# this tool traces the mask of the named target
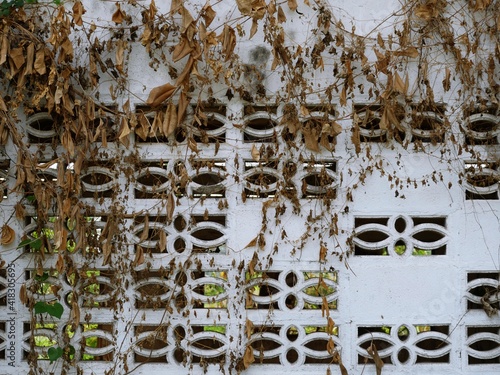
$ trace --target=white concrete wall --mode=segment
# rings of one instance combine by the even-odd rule
[[[193,153],[185,142],[175,146],[159,143],[142,143],[132,134],[129,148],[109,143],[107,150],[98,145],[105,172],[110,174],[119,193],[118,199],[104,198],[97,204],[90,197],[81,200],[96,207],[98,218],[110,215],[112,206],[121,205],[128,216],[120,226],[126,240],[110,265],[103,266],[100,258],[91,261],[76,253],[74,263],[120,274],[119,260],[133,261],[141,231],[133,217],[148,214],[167,235],[167,251],[150,255],[137,270],[168,268],[173,264],[190,270],[225,271],[228,280],[217,280],[212,274],[201,280],[187,273],[187,283],[181,288],[170,279],[150,278],[143,283],[157,283],[173,290],[167,300],[181,291],[190,299],[196,297],[195,284],[222,283],[227,293],[227,308],[150,309],[134,305],[142,285],[129,274],[121,275],[129,284],[119,292],[123,310],[116,312],[108,308],[81,308],[89,323],[114,325],[110,332],[101,326],[98,330],[114,349],[112,361],[80,361],[67,369],[67,373],[102,374],[112,368],[112,374],[168,374],[236,373],[234,358],[241,357],[248,342],[257,343],[263,339],[257,328],[249,339],[244,332],[247,320],[262,328],[277,348],[264,353],[273,363],[259,364],[259,350],[254,353],[256,361],[243,373],[310,374],[340,373],[339,363],[329,363],[325,344],[332,336],[348,374],[376,374],[374,362],[364,362],[371,339],[386,362],[382,374],[496,374],[500,372],[500,315],[488,316],[472,290],[478,285],[499,288],[500,254],[498,182],[491,189],[496,199],[466,199],[466,189],[462,183],[465,163],[475,159],[468,152],[459,153],[459,145],[450,140],[451,133],[460,144],[464,139],[461,108],[464,88],[455,80],[447,93],[441,89],[445,68],[455,66],[438,43],[421,54],[433,56],[429,71],[436,102],[446,104],[445,115],[452,126],[439,144],[423,143],[419,150],[411,142],[404,147],[396,142],[362,142],[358,154],[351,140],[354,104],[369,104],[368,83],[359,79],[367,88],[348,96],[346,105],[341,107],[338,93],[333,93],[334,119],[343,127],[334,152],[312,152],[303,146],[289,150],[278,135],[277,176],[281,176],[286,161],[296,162],[299,169],[292,181],[300,192],[305,173],[299,160],[336,161],[331,187],[338,191],[328,207],[322,199],[300,198],[300,213],[286,198],[241,198],[246,185],[245,161],[253,161],[252,148],[261,142],[244,142],[244,106],[249,104],[236,95],[228,101],[225,84],[213,82],[213,97],[228,109],[223,121],[226,139],[217,146],[198,144],[199,153]],[[173,216],[182,215],[188,222],[192,216],[225,216],[225,227],[211,223],[226,242],[221,246],[215,241],[205,247],[212,250],[196,253],[189,248],[196,241],[196,225],[180,231],[164,220],[169,208],[162,198],[134,199],[134,187],[114,165],[103,164],[118,154],[125,165],[135,152],[144,163],[164,161],[167,172],[172,172],[176,161],[185,162],[190,179],[196,178],[196,169],[190,165],[191,159],[223,161],[226,170],[222,172],[225,197],[203,199],[180,196]],[[28,309],[17,299],[27,271],[35,268],[32,257],[15,248],[25,230],[23,222],[10,219],[21,194],[9,194],[2,204],[0,219],[16,230],[19,240],[1,252],[3,261],[15,264],[15,279],[8,274],[0,279],[8,292],[14,279],[16,298],[10,311],[8,304],[0,308],[0,322],[4,322],[1,347],[6,357],[0,359],[0,374],[29,373],[24,351],[30,351],[26,323],[32,321]],[[351,29],[366,42],[368,65],[377,59],[371,50],[379,33],[386,39],[403,20],[400,1],[350,1],[327,2],[335,21],[345,25],[344,37],[352,41]],[[115,99],[109,91],[117,82],[103,73],[98,88],[101,103],[121,105],[128,100],[132,108],[143,106],[152,88],[172,80],[164,63],[153,69],[145,48],[135,41],[126,59],[127,78]],[[285,46],[313,46],[318,11],[298,0],[298,12],[292,12],[282,3],[287,22],[283,25],[286,37]],[[326,297],[338,305],[329,312],[338,329],[333,336],[320,330],[329,322],[320,309],[306,309],[305,288],[316,285],[303,278],[313,272],[335,275],[335,292]],[[256,270],[280,274],[273,297],[253,297],[253,303],[264,305],[262,309],[248,308],[246,288],[252,287],[245,278],[251,264]],[[116,7],[114,2],[84,1],[86,28],[94,21],[102,42],[109,37],[110,18]],[[240,39],[235,50],[243,63],[251,64],[255,47],[271,48],[263,41],[262,20],[256,35],[249,40],[251,21],[241,23],[246,35]],[[167,343],[157,352],[140,351],[139,326],[156,327],[167,324]],[[222,1],[212,6],[218,14],[211,27],[220,34],[220,26],[229,21],[234,27],[241,19],[235,1]],[[271,70],[272,56],[262,66],[269,105],[284,91],[279,69]],[[325,56],[325,71],[308,70],[305,74],[318,90],[334,83],[333,66],[339,63],[339,56]],[[410,83],[408,103],[419,100],[416,59],[400,66],[401,77],[408,73]],[[196,356],[221,356],[217,362],[204,368],[194,361],[183,365],[174,354],[179,349]],[[499,144],[470,147],[479,155],[498,163]],[[262,249],[251,242],[263,228],[263,206],[269,207]],[[39,366],[47,372],[63,373],[61,359],[53,364],[39,360]],[[225,333],[191,331],[192,327],[225,325]],[[10,318],[15,316],[15,321],[14,360],[10,361]],[[134,355],[162,357],[166,363],[139,363]],[[183,238],[188,248],[183,254],[173,251],[175,239]],[[322,103],[325,95],[312,93],[306,96],[306,104]],[[7,157],[16,161],[16,147],[10,142],[4,149]],[[205,2],[185,1],[186,5],[195,15]],[[6,181],[11,188],[15,183],[15,163],[11,164]],[[171,3],[157,0],[158,13],[168,13]],[[406,244],[406,252],[400,256],[393,248],[401,238]],[[139,7],[122,6],[131,17],[140,17]],[[285,276],[293,271],[298,279],[296,285],[286,285]],[[43,268],[55,267],[56,255],[46,257]],[[294,294],[298,306],[287,309],[286,297]],[[376,245],[364,231],[381,236],[384,242]],[[285,103],[282,99],[277,104],[276,118],[281,119]],[[179,340],[173,328],[182,326],[188,334]],[[411,248],[430,250],[427,256],[412,255]],[[83,333],[79,331],[70,341],[78,348]],[[62,296],[73,288],[59,279]],[[399,232],[394,222],[402,217],[407,227]],[[88,58],[83,46],[75,55],[84,62]],[[299,336],[293,341],[286,333],[292,325]],[[308,349],[309,342],[323,343],[323,350]],[[414,241],[422,229],[429,237],[422,242]],[[336,217],[339,234],[328,234]],[[492,48],[489,44],[479,45],[479,56]],[[497,104],[495,118],[497,140],[500,117]],[[386,248],[390,255],[368,255],[372,252]],[[319,262],[321,244],[328,249],[325,258]],[[289,350],[297,352],[296,362],[286,358]],[[60,322],[68,321],[71,308],[67,307]],[[162,51],[176,45],[174,34]],[[102,276],[105,283],[116,287],[112,278]],[[47,149],[40,152],[49,160],[53,151]],[[181,71],[186,59],[173,64]],[[411,138],[411,123],[406,126],[407,139]],[[275,220],[276,208],[286,211]],[[299,98],[293,97],[289,102],[300,105]],[[489,299],[498,306],[498,294]],[[476,301],[475,308],[468,306],[467,300]],[[195,341],[206,338],[202,348]],[[194,185],[190,183],[186,189],[192,194]],[[498,177],[498,164],[491,173]],[[460,6],[453,2],[450,13]],[[210,252],[219,245],[221,253]],[[429,347],[419,348],[426,339]],[[457,15],[452,24],[459,27]],[[498,84],[498,66],[494,76]],[[206,90],[199,95],[206,100]],[[62,333],[64,323],[56,328]],[[219,344],[215,351],[209,345]]]

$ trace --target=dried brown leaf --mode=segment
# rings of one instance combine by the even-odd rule
[[[53,240],[54,244],[54,248],[58,250],[65,250],[67,247],[67,238],[68,234],[67,230],[63,227],[63,225],[59,219],[55,224],[54,229],[54,238]],[[67,179],[66,183],[69,183],[69,186],[71,186],[71,179]],[[62,206],[62,204],[59,205]]]
[[[255,360],[253,352],[253,349],[251,345],[248,345],[246,348],[245,353],[243,359],[243,367],[244,369],[248,369],[248,368]]]
[[[272,16],[277,11],[276,6],[276,0],[271,0],[269,3],[267,8],[268,14]]]
[[[330,314],[328,302],[326,298],[326,296],[322,296],[322,305],[321,307],[322,317],[330,317]]]
[[[9,134],[9,130],[6,124],[5,117],[4,119],[0,119],[0,145],[6,145],[8,138]],[[6,111],[7,109],[6,105],[0,93],[0,111]],[[2,197],[0,197],[0,202],[2,201]]]
[[[449,91],[451,86],[451,72],[449,68],[447,66],[445,69],[445,76],[442,82],[443,88],[445,92]]]
[[[389,127],[389,122],[387,112],[387,107],[385,107],[381,117],[379,125],[380,127],[380,129],[387,130]]]
[[[393,86],[396,91],[404,95],[406,95],[406,86],[402,79],[397,71],[396,71],[394,75],[394,79]]]
[[[358,155],[361,151],[360,131],[360,130],[358,125],[355,125],[352,129],[352,131],[351,140],[355,147],[355,151]]]
[[[340,360],[340,355],[339,357],[339,366],[341,371],[341,375],[349,375],[346,368],[343,364],[341,358]]]
[[[156,135],[162,132],[162,127],[164,116],[164,112],[159,110],[158,110],[155,115],[152,126],[151,125],[150,135]]]
[[[414,14],[415,16],[424,20],[430,20],[432,17],[432,13],[430,9],[424,4],[421,4],[414,9]]]
[[[258,148],[254,145],[252,147],[251,154],[254,161],[258,162],[260,159],[260,153]]]
[[[123,73],[124,54],[126,46],[126,42],[124,40],[120,39],[117,43],[117,47],[115,53],[115,66],[117,70],[121,73]]]
[[[333,335],[334,333],[335,324],[334,320],[330,317],[328,317],[327,330],[327,332],[329,335]]]
[[[250,32],[250,39],[255,35],[258,29],[258,23],[256,19],[253,19],[252,22],[252,24]]]
[[[26,56],[26,67],[25,74],[32,74],[35,55],[35,47],[34,43],[30,43],[27,49]]]
[[[9,57],[12,61],[16,69],[17,70],[18,70],[24,65],[25,61],[24,52],[22,47],[11,49]]]
[[[322,244],[321,243],[319,255],[319,260],[320,262],[324,262],[326,261],[327,251],[328,251],[327,247]]]
[[[278,18],[278,23],[283,23],[287,21],[286,16],[281,6],[279,6],[278,9],[278,13],[277,20]]]
[[[112,247],[111,242],[112,241],[108,240],[107,241],[103,243],[102,248],[103,251],[102,260],[103,258],[102,263],[103,266],[107,265],[111,263],[111,259]]]
[[[336,136],[342,133],[342,129],[343,130],[341,125],[334,121],[329,125],[331,126],[330,135],[335,136]]]
[[[193,70],[195,61],[192,55],[191,57],[190,55],[189,59],[182,72],[178,77],[176,81],[176,86],[185,85],[185,86],[189,86],[189,78]]]
[[[178,127],[183,120],[186,113],[186,111],[190,101],[190,99],[184,91],[183,90],[180,94],[177,117],[177,125]]]
[[[243,248],[245,249],[257,246],[258,240],[258,236],[254,238]]]
[[[368,354],[372,357],[375,363],[377,375],[381,375],[382,369],[382,368],[384,365],[383,361],[382,361],[374,344],[372,343],[367,349]]]
[[[26,211],[24,205],[19,202],[15,204],[14,210],[15,208],[15,216],[17,219],[21,219],[25,217],[26,215]]]
[[[9,51],[10,45],[8,37],[9,26],[5,25],[3,32],[3,35],[1,43],[0,54],[0,65],[4,64],[7,60],[8,53]]]
[[[180,13],[181,8],[183,3],[183,0],[172,0],[171,3],[170,13],[172,14],[176,13]]]
[[[176,45],[172,54],[172,59],[175,63],[176,62],[183,58],[192,52],[194,49],[191,45],[191,44],[186,37],[182,36],[180,42]]]
[[[326,348],[328,353],[333,356],[336,351],[335,346],[335,344],[332,337],[330,337],[327,344],[327,348]]]
[[[61,143],[68,152],[69,156],[73,156],[75,152],[75,147],[74,142],[71,135],[69,131],[65,131],[61,137]]]
[[[143,230],[141,234],[140,239],[141,242],[146,240],[148,238],[149,234],[149,217],[150,216],[146,215],[144,221],[144,225]]]
[[[388,54],[384,54],[379,51],[375,48],[374,51],[377,57],[377,61],[376,66],[377,71],[387,74],[387,68],[390,61],[389,55]]]
[[[474,10],[477,11],[485,10],[492,2],[492,0],[476,0]]]
[[[71,319],[72,329],[75,331],[80,324],[81,317],[80,308],[77,299],[73,299],[72,303],[71,314]]]
[[[320,132],[321,130],[316,127],[312,121],[308,121],[303,127],[302,131],[304,138],[305,147],[310,150],[314,152],[318,152],[320,151],[319,144]]]
[[[135,257],[133,263],[134,267],[136,267],[144,263],[145,259],[144,255],[144,251],[142,247],[143,246],[137,246],[137,251],[136,249]]]
[[[188,140],[188,145],[189,149],[195,153],[198,153],[199,151],[197,145],[197,143],[193,137],[189,137]]]
[[[250,275],[254,275],[255,273],[255,268],[257,265],[259,260],[257,252],[254,252],[253,256],[248,266]]]
[[[378,33],[377,38],[377,44],[378,44],[380,48],[385,49],[385,44],[383,39],[380,33]]]
[[[171,192],[168,196],[167,203],[167,222],[169,223],[173,220],[173,216],[175,211],[175,206],[176,206],[174,194],[172,193]]]
[[[182,33],[186,33],[186,32],[190,26],[194,23],[194,20],[188,9],[183,6],[180,9],[180,13],[182,16]]]
[[[79,0],[77,1],[76,1],[72,9],[73,13],[73,17],[74,23],[78,26],[82,26],[83,23],[82,16],[86,11],[83,6],[80,0]]]
[[[310,113],[307,107],[303,105],[301,105],[300,108],[300,115],[304,117],[306,117],[310,116]]]
[[[387,128],[399,127],[399,121],[397,117],[394,112],[395,108],[387,105],[384,109],[383,116],[384,117],[385,116],[384,120],[386,123]],[[382,128],[382,125],[379,126]]]
[[[169,83],[153,88],[150,93],[146,102],[147,106],[156,107],[158,106],[173,95],[177,87]]]
[[[128,119],[124,116],[122,116],[121,122],[121,126],[119,138],[120,142],[126,146],[128,146],[129,142],[129,136],[131,132],[129,125]]]
[[[203,11],[203,18],[205,22],[205,26],[208,27],[209,27],[216,15],[216,13],[208,3],[204,6]]]
[[[143,142],[147,139],[151,126],[150,122],[149,121],[145,115],[144,112],[139,112],[137,116],[138,125],[135,128],[135,133],[140,137]]]
[[[225,23],[223,31],[219,37],[219,38],[222,42],[222,52],[225,56],[225,61],[229,60],[233,54],[234,49],[236,45],[236,34],[234,29],[230,26],[226,24]]]
[[[341,106],[345,106],[347,103],[347,89],[345,85],[344,85],[340,94],[339,98],[339,102]]]
[[[237,5],[239,10],[242,15],[250,16],[252,12],[252,4],[253,0],[236,0]]]
[[[23,283],[21,286],[19,294],[20,301],[21,301],[23,305],[26,305],[28,301],[28,294],[26,288],[26,284]]]
[[[167,137],[174,133],[174,132],[177,127],[178,123],[177,114],[177,110],[176,106],[172,103],[169,103],[163,120],[162,126],[162,130],[163,134]]]
[[[34,68],[37,73],[43,76],[46,72],[45,55],[43,47],[36,52],[36,53]]]
[[[124,20],[126,18],[126,14],[125,12],[121,10],[121,7],[119,2],[117,2],[116,5],[117,8],[115,12],[113,13],[112,18],[112,22],[114,22],[117,24],[121,24]]]
[[[159,250],[160,252],[164,252],[166,250],[167,242],[167,236],[166,234],[162,229],[159,233],[159,239],[158,244]]]
[[[8,224],[4,224],[1,229],[1,233],[0,244],[3,245],[8,245],[12,243],[14,241],[15,237],[15,232]]]
[[[288,0],[287,2],[288,4],[288,8],[289,6],[290,10],[294,11],[296,10],[298,6],[296,0]]]
[[[7,107],[1,95],[0,96],[0,110],[5,111],[7,111]],[[3,124],[2,122],[2,126],[3,128]]]
[[[245,325],[245,332],[248,339],[250,339],[251,335],[252,335],[253,329],[254,326],[252,321],[250,321],[247,317]]]
[[[488,291],[482,296],[480,301],[483,308],[483,309],[490,318],[498,314],[498,309],[492,306],[490,299],[491,295],[494,294],[496,298],[497,297],[498,297],[500,293],[500,292],[499,288],[498,290],[497,288],[496,293],[489,291]]]
[[[59,253],[58,258],[56,264],[56,268],[59,273],[62,273],[64,271],[65,265],[64,258],[62,254],[63,253]]]
[[[412,46],[410,47],[409,47],[399,51],[394,51],[393,54],[395,56],[401,56],[413,58],[417,58],[420,55],[418,50],[416,47]]]

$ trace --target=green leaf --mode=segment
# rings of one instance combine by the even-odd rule
[[[56,302],[56,303],[47,305],[47,313],[52,316],[57,318],[60,319],[63,313],[64,309],[64,308],[60,303]]]
[[[76,352],[74,346],[70,345],[69,345],[67,349],[67,352],[69,356],[74,356],[75,352]]]
[[[50,304],[46,302],[38,301],[34,306],[34,308],[35,314],[39,314],[46,313],[53,317],[60,319],[63,313],[64,309],[64,307],[58,302],[51,304]]]
[[[40,282],[44,282],[45,281],[49,278],[49,274],[46,272],[44,272],[41,276],[37,275],[35,275],[35,280]]]
[[[39,314],[46,313],[47,311],[47,303],[40,301],[34,305],[34,310],[35,314]]]
[[[30,247],[35,250],[40,250],[40,249],[42,246],[42,242],[41,238],[38,238],[36,239],[30,243]]]
[[[33,240],[30,239],[26,239],[22,241],[18,244],[17,248],[21,248],[30,244]]]
[[[48,355],[50,362],[51,363],[55,361],[60,358],[63,354],[63,349],[60,347],[52,347],[48,349]]]
[[[40,250],[40,249],[42,246],[42,240],[41,238],[33,239],[29,239],[29,238],[22,241],[18,244],[17,248],[21,248],[26,246],[30,246],[32,249],[36,250]]]

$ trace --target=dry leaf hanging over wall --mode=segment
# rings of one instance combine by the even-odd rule
[[[255,143],[252,147],[251,154],[254,161],[258,162],[260,159],[260,153],[256,146],[255,147]]]
[[[214,19],[216,15],[216,14],[212,7],[207,3],[204,7],[203,10],[203,18],[205,23],[204,27],[209,27]]]
[[[378,353],[376,346],[372,343],[367,349],[368,354],[372,357],[375,363],[377,375],[381,375],[383,366],[384,366],[384,362],[381,359]]]
[[[86,13],[86,11],[83,6],[80,0],[76,1],[72,8],[73,14],[73,19],[76,25],[78,26],[82,26],[83,24],[82,15]]]
[[[1,229],[1,233],[0,244],[3,245],[8,245],[12,243],[14,241],[15,237],[15,232],[9,225],[5,224],[4,224]]]
[[[279,6],[278,9],[278,21],[279,23],[283,23],[286,22],[286,17],[283,10],[281,6]]]
[[[169,83],[153,88],[151,91],[146,102],[147,106],[156,107],[163,103],[166,100],[172,96],[177,88]]]
[[[291,9],[289,10],[295,11],[297,8],[298,7],[297,2],[296,0],[289,0],[287,1],[288,3],[288,7]]]
[[[116,23],[116,24],[120,24],[123,23],[124,19],[126,18],[126,14],[122,10],[119,2],[117,2],[116,5],[117,9],[116,10],[113,14],[112,17],[112,21]]]
[[[255,362],[254,354],[253,353],[253,349],[251,345],[248,345],[246,348],[243,360],[243,367],[244,369],[248,369],[250,365],[254,362]]]
[[[237,5],[239,10],[243,15],[250,16],[252,13],[252,6],[253,0],[236,0]]]
[[[174,133],[175,130],[178,124],[177,111],[177,109],[175,105],[171,103],[169,103],[165,114],[162,126],[163,134],[167,137]]]
[[[406,48],[406,49],[398,51],[394,51],[393,54],[395,56],[402,56],[406,57],[417,58],[420,54],[417,48],[413,46],[409,47]]]
[[[222,33],[219,37],[219,38],[222,42],[222,51],[225,56],[225,61],[227,61],[231,58],[236,45],[236,34],[233,28],[227,25],[225,25]]]

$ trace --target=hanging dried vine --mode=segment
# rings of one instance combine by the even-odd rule
[[[236,0],[237,7],[229,13],[220,3],[199,5],[173,0],[168,10],[152,2],[117,1],[109,18],[99,21],[86,16],[86,1],[59,4],[2,3],[0,39],[0,112],[0,143],[17,151],[11,157],[16,179],[10,191],[18,197],[14,215],[2,226],[2,245],[22,248],[33,260],[31,277],[22,288],[22,302],[32,314],[32,327],[37,327],[48,316],[55,325],[62,315],[57,283],[49,281],[66,278],[72,290],[66,328],[60,330],[48,355],[51,362],[62,360],[62,374],[84,357],[69,343],[80,325],[92,319],[80,312],[91,306],[112,308],[115,315],[127,314],[129,283],[139,280],[150,267],[151,252],[165,253],[168,239],[159,225],[175,225],[182,230],[192,223],[178,224],[179,203],[192,183],[202,186],[188,199],[200,206],[210,193],[218,197],[221,212],[230,204],[218,190],[205,188],[202,173],[217,181],[227,177],[236,185],[244,168],[235,161],[233,172],[216,163],[221,137],[209,123],[223,115],[222,107],[236,97],[243,104],[245,116],[272,113],[244,137],[252,144],[246,182],[240,199],[243,205],[250,196],[262,198],[261,226],[243,251],[254,252],[247,263],[232,266],[248,278],[240,281],[242,290],[270,266],[281,245],[298,259],[303,248],[316,239],[319,269],[326,272],[337,262],[348,267],[352,244],[338,242],[339,222],[355,198],[356,190],[376,171],[386,178],[397,197],[405,198],[405,190],[442,179],[438,171],[417,181],[375,154],[376,145],[382,144],[402,154],[411,149],[430,153],[454,169],[457,155],[465,155],[486,170],[499,161],[497,153],[477,149],[474,141],[494,143],[495,129],[474,128],[467,119],[473,114],[499,115],[500,4],[493,1],[408,0],[392,17],[393,32],[378,28],[366,35],[358,35],[354,27],[349,31],[328,1]],[[135,142],[167,144],[184,152],[186,164],[178,163],[158,172],[169,160],[145,164]],[[239,339],[239,351],[229,353],[228,371],[242,372],[256,361],[249,341],[254,328],[249,320]],[[190,266],[202,271],[202,263],[195,254],[183,265],[174,258],[154,275],[184,287],[182,275]],[[329,303],[323,295],[321,309],[328,326],[328,354],[347,373],[332,338],[335,324],[329,315]],[[152,306],[164,310],[161,327],[168,326],[169,316],[183,305],[172,292],[166,301],[150,296]],[[133,373],[124,358],[131,353],[130,347],[121,352],[119,342],[108,373]],[[303,233],[290,240],[282,222],[290,213],[305,220]],[[311,28],[306,38],[290,36],[287,21],[306,18]],[[158,199],[160,204],[130,211],[131,194]],[[336,152],[340,147],[355,163],[338,173]],[[141,243],[154,237],[156,248],[136,244],[130,253],[131,238],[125,232],[135,229]],[[142,83],[135,58],[163,79],[151,78]],[[30,216],[30,231],[16,234],[8,221],[23,222]],[[30,364],[33,373],[42,373],[33,337]],[[121,179],[128,181],[124,190],[92,188]],[[99,285],[110,295],[106,301],[90,297],[92,286]],[[95,266],[106,268],[111,285],[101,286]],[[317,209],[304,213],[301,199],[318,198]],[[42,113],[35,132],[27,132],[23,122]],[[156,179],[150,190],[138,191],[134,184],[147,178]],[[214,147],[213,160],[196,160],[203,147]],[[239,125],[237,117],[224,132],[245,132],[249,125]],[[251,39],[258,45],[246,59],[242,45]],[[475,185],[498,183],[498,174],[492,173]],[[458,134],[447,117],[452,114],[464,131]],[[474,177],[462,170],[463,183],[475,184]],[[241,294],[241,306],[254,303],[249,295]],[[155,331],[153,340],[166,340],[162,328]],[[164,209],[160,221],[152,223],[150,217]],[[318,290],[331,282],[320,277]],[[133,92],[140,83],[148,92]],[[102,351],[95,356],[104,358],[110,354]],[[320,157],[329,158],[328,163],[319,164]],[[51,120],[51,128],[44,127],[46,118]],[[149,171],[141,176],[136,172],[145,168]]]

